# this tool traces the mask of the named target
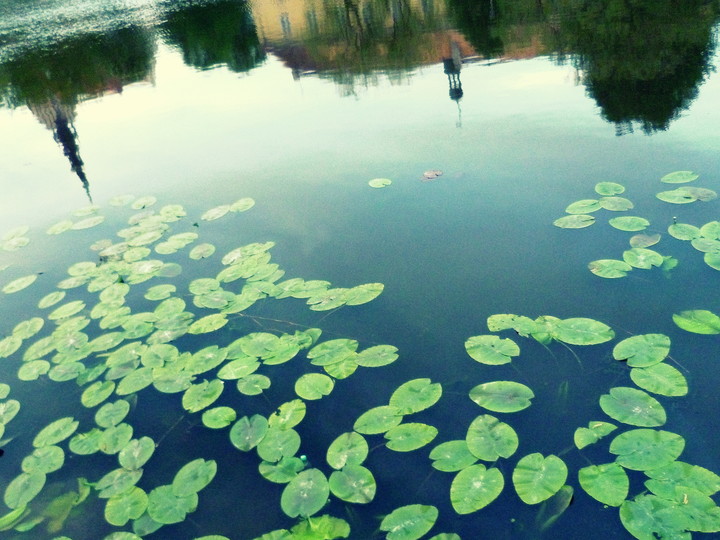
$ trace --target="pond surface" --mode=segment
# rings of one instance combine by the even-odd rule
[[[693,309],[719,313],[720,225],[694,230],[718,218],[720,179],[720,78],[717,74],[717,1],[599,3],[436,0],[300,1],[7,0],[0,5],[0,179],[2,186],[0,293],[0,484],[7,508],[0,510],[1,538],[195,538],[219,534],[231,539],[278,538],[488,538],[669,538],[712,537],[720,528],[713,490],[674,478],[662,496],[646,494],[646,478],[673,459],[720,472],[720,373],[716,366],[720,320],[709,314],[701,329],[674,315]],[[470,486],[463,495],[457,471],[438,470],[429,454],[443,442],[472,440],[467,428],[481,415],[492,415],[515,430],[519,446],[498,459],[472,459],[505,479],[498,495],[481,495],[491,479],[465,464]],[[608,406],[610,388],[630,387],[638,397],[638,366],[614,359],[615,346],[628,337],[662,333],[672,344],[666,361],[688,383],[688,395],[617,399],[620,413]],[[569,473],[547,489],[547,498],[566,483],[575,493],[568,508],[565,487],[547,503],[525,504],[512,481],[520,459],[537,452],[561,457]],[[613,452],[617,434],[640,428],[668,431],[684,438],[682,452],[655,466],[630,466]],[[614,280],[592,274],[589,262],[622,257],[635,234],[660,234],[659,261]],[[355,421],[368,410],[391,403],[405,409],[403,424],[423,424],[387,436],[430,438],[411,451],[395,451],[380,427],[363,431]],[[610,506],[596,500],[578,481],[578,471],[619,459],[630,489]],[[554,341],[527,337],[528,321],[488,329],[488,317],[499,314],[592,319],[580,338],[549,323]],[[584,205],[596,223],[576,231],[552,225],[573,202],[605,196],[600,181],[622,185],[616,211]],[[534,393],[531,405],[516,412],[476,402],[478,385],[495,381],[519,382]],[[495,366],[472,359],[464,346],[471,336],[496,336],[516,342],[520,355]],[[340,474],[327,461],[328,446],[355,428],[363,432],[370,454]],[[358,353],[378,345],[397,347],[398,360],[373,368],[354,352],[317,361],[325,341],[356,340]],[[600,422],[618,426],[611,435],[581,450],[573,443],[576,429]],[[425,506],[394,533],[386,516],[408,504]],[[431,407],[404,403],[396,388],[418,378],[419,399]],[[295,359],[280,363],[269,333],[297,347]],[[616,229],[608,219],[635,215],[650,222],[633,231]],[[133,440],[146,440],[155,450],[146,463],[131,460]],[[307,379],[330,393],[322,397],[295,384],[307,372],[328,375]],[[687,183],[660,182],[673,171],[693,171],[700,177]],[[69,424],[44,442],[35,435],[61,417]],[[688,187],[684,199],[690,204],[671,204],[655,195]],[[95,413],[109,404],[127,412],[111,421]],[[195,482],[175,478],[178,471],[192,461]],[[177,233],[188,233],[189,246],[166,242]],[[210,408],[223,426],[206,427]],[[378,177],[392,182],[379,190],[368,183]],[[271,420],[264,444],[260,416]],[[103,492],[120,478],[128,488]],[[305,407],[306,415],[296,426],[291,417]],[[50,306],[53,291],[67,294]]]

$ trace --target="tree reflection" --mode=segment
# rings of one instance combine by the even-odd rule
[[[589,93],[597,102],[605,119],[616,124],[618,134],[631,132],[636,124],[646,133],[667,129],[671,121],[690,105],[709,71],[709,60],[714,47],[712,29],[718,14],[717,3],[700,0],[635,0],[631,1],[603,0],[592,2],[577,0],[565,0],[561,14],[561,36],[567,50],[573,53],[572,62],[583,73],[582,79]]]
[[[250,9],[245,1],[225,0],[208,4],[191,5],[170,12],[162,28],[166,40],[179,48],[182,52],[185,63],[199,69],[206,69],[222,64],[237,72],[248,71],[266,58],[259,41]]]

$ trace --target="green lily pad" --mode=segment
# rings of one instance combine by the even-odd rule
[[[370,302],[380,295],[384,289],[384,284],[380,283],[367,283],[350,288],[345,294],[345,304],[349,306],[361,305]]]
[[[507,458],[513,455],[518,448],[519,440],[517,434],[513,428],[507,424],[490,415],[480,415],[471,422],[466,435],[466,441],[468,449],[472,455],[485,461],[494,462],[500,457]]]
[[[106,428],[116,425],[121,422],[126,417],[130,410],[130,404],[125,400],[121,399],[113,403],[107,403],[98,409],[95,416],[95,422],[99,427]]]
[[[29,286],[37,280],[37,274],[31,274],[14,280],[7,284],[2,288],[2,291],[7,294],[12,294],[24,289]]]
[[[664,466],[645,471],[650,480],[645,481],[645,486],[656,495],[669,499],[673,498],[677,487],[688,487],[696,490],[710,497],[720,490],[720,476],[705,468],[680,461],[674,461]]]
[[[437,435],[438,431],[435,427],[422,423],[405,423],[391,428],[386,432],[384,436],[388,441],[386,445],[389,449],[400,452],[406,452],[415,450],[429,444]]]
[[[476,464],[461,470],[453,479],[450,490],[450,497],[453,508],[459,514],[467,514],[475,512],[483,508],[495,500],[500,494],[504,487],[504,477],[497,467],[488,469],[483,464]]]
[[[295,392],[300,398],[308,400],[316,400],[328,395],[331,393],[334,386],[333,380],[326,375],[313,373],[306,373],[299,378],[295,384]]]
[[[261,459],[270,462],[278,462],[281,458],[294,456],[300,447],[301,441],[299,434],[293,428],[282,429],[278,427],[270,426],[262,439],[257,445],[257,452]]]
[[[37,448],[54,445],[70,437],[76,430],[80,422],[71,417],[63,417],[51,423],[42,429],[35,437],[33,441],[33,446]]]
[[[636,248],[646,248],[656,244],[660,241],[661,237],[659,233],[649,235],[647,234],[638,234],[631,237],[629,241],[631,247]]]
[[[140,469],[150,458],[154,452],[156,447],[155,442],[149,437],[145,436],[138,439],[134,439],[128,442],[120,451],[118,455],[119,464],[124,468],[129,470]]]
[[[28,473],[24,472],[17,476],[8,484],[4,494],[4,501],[7,507],[11,509],[22,508],[35,498],[40,492],[45,485],[46,477],[44,473],[38,472]]]
[[[83,392],[81,396],[81,402],[85,407],[92,408],[106,400],[113,392],[116,386],[113,381],[96,381],[96,382],[87,387]]]
[[[396,347],[389,345],[377,345],[363,350],[354,357],[354,360],[358,366],[367,367],[380,367],[391,364],[393,362],[398,358],[397,349]]]
[[[636,385],[643,389],[656,394],[667,396],[683,396],[687,394],[688,390],[688,385],[687,381],[680,371],[673,367],[664,363],[659,363],[649,367],[632,369],[630,373],[630,377]]]
[[[720,333],[720,317],[710,311],[704,310],[688,310],[672,316],[673,320],[678,327],[689,332],[708,335]]]
[[[619,506],[623,503],[627,496],[629,491],[629,479],[624,469],[618,463],[611,463],[607,464],[586,466],[578,471],[578,479],[581,486],[589,495],[600,502],[609,506]]]
[[[225,406],[220,406],[204,411],[202,417],[202,421],[205,426],[211,429],[221,429],[230,425],[236,420],[237,414],[233,408]]]
[[[70,230],[73,225],[73,220],[66,219],[58,222],[52,225],[46,230],[46,234],[51,235],[57,235]]]
[[[327,501],[330,491],[328,481],[324,474],[318,469],[309,469],[299,473],[294,479],[290,481],[283,491],[281,498],[281,507],[284,513],[291,517],[308,517],[313,515],[323,508]]]
[[[216,249],[214,245],[207,243],[203,243],[195,246],[193,248],[189,253],[189,258],[194,260],[198,260],[210,257],[215,253]]]
[[[121,423],[119,424],[105,429],[98,440],[98,447],[101,452],[109,455],[113,455],[118,453],[129,443],[132,438],[133,432],[132,426],[126,423]]]
[[[24,340],[31,338],[39,332],[44,325],[44,319],[37,317],[33,317],[17,324],[13,329],[12,334]]]
[[[277,463],[272,462],[262,461],[259,466],[259,472],[263,477],[272,482],[286,484],[296,477],[298,473],[305,468],[305,463],[302,459],[295,457],[283,457]]]
[[[652,250],[645,248],[633,248],[623,252],[623,260],[635,268],[645,269],[649,269],[654,266],[658,267],[662,265],[664,261],[663,256]]]
[[[14,418],[19,411],[21,407],[20,402],[13,399],[11,399],[4,402],[0,402],[0,424],[6,425]]]
[[[246,395],[258,395],[271,386],[271,381],[267,376],[259,374],[253,374],[242,377],[238,380],[236,385],[239,392]]]
[[[681,240],[690,241],[700,236],[700,229],[697,227],[692,225],[681,223],[672,223],[668,228],[668,233],[675,238]]]
[[[252,208],[256,204],[255,200],[249,197],[245,197],[240,199],[239,199],[230,205],[230,211],[235,212],[243,212],[248,210]]]
[[[611,328],[603,323],[592,319],[584,318],[569,318],[558,321],[552,328],[552,337],[556,340],[575,345],[590,345],[603,343],[614,338],[615,334]]]
[[[184,497],[193,494],[205,488],[214,478],[217,471],[217,463],[213,460],[206,460],[199,458],[184,465],[176,474],[172,482],[172,490],[174,495],[178,497]]]
[[[677,171],[667,174],[660,179],[661,182],[668,183],[685,183],[693,181],[697,179],[699,175],[691,171]]]
[[[149,288],[144,296],[147,300],[156,301],[163,300],[168,298],[176,291],[176,287],[171,284],[163,284],[161,285],[157,285]]]
[[[8,358],[18,350],[22,345],[22,338],[12,335],[0,340],[0,358]]]
[[[605,209],[611,211],[624,211],[632,209],[634,205],[631,201],[625,198],[616,196],[611,196],[607,197],[600,197],[599,202],[600,206]]]
[[[23,364],[18,371],[18,377],[20,380],[27,381],[37,380],[40,375],[47,374],[51,367],[49,362],[45,360],[34,360]]]
[[[622,524],[633,537],[644,540],[664,539],[691,540],[691,534],[686,532],[687,519],[679,509],[677,505],[670,501],[651,495],[643,494],[632,500],[627,500],[621,505],[619,514]]]
[[[698,200],[698,198],[695,193],[683,187],[674,190],[664,191],[656,194],[656,197],[662,201],[674,204],[686,204],[694,202]]]
[[[344,501],[352,503],[365,504],[370,502],[374,499],[377,487],[375,479],[370,471],[366,468],[360,465],[348,465],[340,470],[334,470],[329,479],[329,488],[333,495]]]
[[[231,442],[238,449],[246,452],[256,447],[259,442],[264,438],[268,430],[268,422],[265,417],[256,414],[251,417],[244,416],[237,421],[232,427],[229,434]]]
[[[432,465],[435,469],[446,472],[454,472],[459,471],[476,463],[478,458],[469,451],[468,443],[464,440],[453,440],[442,443],[437,446],[430,452],[429,457],[433,461]]]
[[[588,423],[588,427],[586,428],[581,427],[576,429],[574,433],[574,442],[577,448],[580,449],[595,443],[605,436],[618,428],[613,424],[601,421],[593,421]]]
[[[106,504],[104,514],[106,521],[112,525],[120,527],[124,526],[131,520],[140,518],[147,509],[149,499],[145,491],[140,488],[133,486],[127,491],[109,498]]]
[[[231,205],[220,205],[209,210],[202,214],[201,219],[207,221],[212,221],[220,218],[226,215],[230,211]]]
[[[626,360],[629,367],[647,367],[657,364],[668,356],[670,349],[670,338],[663,334],[643,334],[627,338],[619,342],[613,349],[613,357],[617,360]]]
[[[534,453],[523,457],[518,462],[512,474],[513,483],[520,498],[527,504],[536,504],[548,499],[558,492],[565,483],[568,473],[567,466],[559,457],[552,455],[545,457],[539,453]]]
[[[381,188],[386,187],[392,184],[392,180],[385,178],[377,178],[370,180],[368,183],[369,186],[375,188]]]
[[[495,412],[516,412],[525,409],[531,405],[531,400],[534,396],[532,390],[523,384],[511,381],[495,381],[478,385],[470,390],[470,399],[482,407]]]
[[[582,199],[584,200],[579,200],[572,203],[567,207],[566,206],[565,212],[569,214],[589,214],[598,210],[602,208],[601,207],[598,200],[594,199]]]
[[[367,435],[384,433],[401,423],[403,416],[397,407],[387,405],[372,408],[361,415],[355,422],[353,428],[358,433]]]
[[[102,435],[103,431],[97,428],[90,429],[90,431],[74,435],[70,440],[68,444],[69,449],[74,453],[80,455],[90,455],[99,451],[99,442]]]
[[[436,522],[438,515],[438,511],[436,507],[429,505],[413,504],[397,508],[383,518],[380,524],[380,530],[387,532],[386,540],[417,540],[430,530]]]
[[[65,319],[77,314],[85,308],[85,302],[78,300],[67,303],[57,308],[52,312],[48,315],[48,319],[53,320],[58,320]]]
[[[65,454],[62,448],[53,445],[37,448],[29,455],[24,458],[21,465],[23,471],[27,473],[39,472],[44,474],[48,474],[60,469],[63,465],[65,460]]]
[[[148,367],[141,367],[131,372],[120,380],[115,390],[118,395],[123,396],[136,393],[152,384],[154,380],[152,368]]]
[[[185,520],[187,513],[193,512],[197,508],[198,496],[194,493],[181,497],[176,496],[171,485],[164,485],[156,488],[151,491],[148,496],[147,512],[150,518],[159,523],[166,524],[170,524],[179,523]]]
[[[426,409],[437,403],[442,394],[442,386],[438,383],[431,383],[431,380],[427,378],[422,378],[405,382],[394,391],[389,400],[389,405],[398,409],[399,413],[403,415],[416,413]]]
[[[714,252],[710,253],[705,253],[703,259],[706,264],[712,268],[716,270],[720,270],[720,252]]]
[[[597,194],[604,196],[612,196],[621,194],[625,191],[625,187],[620,184],[614,182],[605,181],[596,184],[594,189]]]
[[[188,333],[193,334],[200,334],[212,332],[226,325],[228,321],[226,316],[223,314],[212,314],[201,318],[193,322],[188,329]]]
[[[520,352],[520,348],[515,342],[508,338],[502,339],[497,336],[491,335],[471,336],[465,343],[465,349],[472,358],[481,363],[491,365],[500,365],[512,362],[512,357],[519,356]]]
[[[677,459],[684,449],[685,441],[683,437],[668,431],[648,429],[635,429],[619,434],[611,443],[609,449],[610,453],[617,455],[616,462],[627,469],[644,471],[664,466]]]
[[[335,469],[341,469],[348,465],[359,465],[363,463],[367,457],[369,450],[368,444],[363,436],[355,432],[347,432],[337,437],[330,445],[327,450],[327,454],[326,458],[329,465]]]
[[[199,383],[191,385],[184,393],[182,399],[182,407],[192,413],[197,412],[209,406],[219,398],[224,388],[224,382],[218,379],[214,379],[210,381],[203,381]]]
[[[54,305],[61,301],[65,297],[67,293],[64,291],[55,291],[48,294],[41,299],[38,303],[38,307],[41,309],[45,309]]]
[[[633,269],[629,264],[621,260],[609,259],[601,259],[599,260],[591,261],[588,265],[589,270],[594,274],[600,277],[612,279],[624,277]]]
[[[553,223],[556,227],[574,229],[584,228],[592,225],[595,221],[594,216],[581,214],[572,214],[556,219]]]
[[[633,426],[650,427],[662,426],[666,421],[666,412],[659,402],[644,391],[629,387],[616,387],[609,390],[609,394],[605,394],[600,397],[600,406],[607,415],[616,420]]]
[[[634,216],[620,216],[609,220],[609,224],[613,227],[619,230],[632,232],[639,231],[646,229],[651,223],[645,218]]]

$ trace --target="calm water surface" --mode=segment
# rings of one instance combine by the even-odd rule
[[[126,302],[134,312],[152,311],[157,303],[142,297],[149,286],[172,282],[197,318],[215,312],[193,306],[187,285],[196,278],[216,276],[224,254],[247,243],[273,241],[272,258],[291,277],[330,281],[335,288],[382,282],[385,291],[372,303],[326,312],[309,311],[302,299],[260,301],[214,334],[186,335],[173,342],[182,352],[226,344],[250,332],[289,332],[313,326],[323,330],[322,340],[352,338],[363,348],[387,343],[399,348],[399,360],[385,368],[360,369],[321,400],[307,402],[307,416],[297,427],[309,465],[330,476],[325,449],[367,409],[385,404],[396,387],[410,379],[427,378],[442,385],[443,397],[434,407],[405,419],[438,428],[434,442],[407,454],[388,450],[381,435],[366,436],[372,450],[365,464],[377,480],[377,495],[370,504],[346,504],[334,496],[321,512],[348,521],[355,539],[383,538],[379,521],[397,507],[413,504],[435,505],[440,515],[429,535],[452,531],[464,538],[630,538],[617,513],[588,496],[577,483],[578,468],[614,461],[606,440],[580,452],[572,445],[575,428],[606,418],[597,400],[613,386],[632,386],[627,366],[612,359],[613,344],[633,334],[664,333],[672,339],[671,355],[690,385],[686,398],[658,397],[668,414],[665,429],[686,437],[682,460],[720,472],[718,338],[682,332],[670,316],[686,309],[720,310],[716,273],[690,245],[666,234],[674,220],[699,226],[718,217],[718,200],[676,206],[657,200],[655,193],[676,187],[658,180],[673,170],[694,170],[698,186],[720,191],[720,78],[715,74],[718,2],[639,2],[631,8],[604,1],[587,8],[581,2],[349,1],[44,1],[6,0],[0,7],[0,233],[28,225],[28,246],[0,252],[0,286],[28,274],[40,274],[30,287],[0,299],[1,333],[7,337],[21,320],[50,314],[37,306],[77,261],[99,261],[91,244],[114,236],[137,210],[108,204],[115,195],[156,196],[155,208],[179,203],[188,215],[170,226],[175,232],[196,232],[218,250],[206,260],[190,260],[187,248],[164,259],[182,265],[182,274],[132,286]],[[137,485],[146,492],[171,482],[179,467],[196,458],[216,460],[219,474],[199,495],[198,509],[180,524],[164,526],[147,538],[189,539],[212,534],[247,540],[295,524],[278,504],[284,487],[258,475],[258,454],[239,452],[228,441],[228,429],[210,430],[182,406],[180,393],[157,393],[152,387],[139,391],[128,418],[136,437],[150,436],[158,446]],[[464,438],[471,420],[487,412],[514,426],[521,442],[516,454],[495,464],[505,477],[505,490],[488,508],[462,517],[450,505],[449,489],[455,474],[433,470],[428,454],[440,442]],[[22,408],[1,434],[0,489],[18,476],[37,432],[60,416],[79,420],[79,433],[93,429],[95,408],[83,408],[75,381],[18,380],[24,348],[52,331],[56,323],[48,319],[38,334],[0,363],[0,377]],[[609,211],[596,212],[597,223],[588,229],[566,230],[552,226],[572,201],[595,198],[594,186],[600,181],[620,182],[635,208],[627,213],[645,217],[663,238],[654,249],[680,261],[673,271],[635,270],[623,279],[602,279],[587,271],[590,260],[621,257],[632,234],[608,226]],[[617,340],[589,347],[540,344],[504,331],[523,351],[510,365],[488,366],[472,361],[463,348],[469,336],[488,334],[486,317],[499,313],[594,318],[613,327]],[[93,493],[65,519],[53,521],[47,508],[54,497],[74,489],[78,476],[94,482],[118,466],[115,454],[75,455],[64,440],[65,462],[27,508],[43,519],[28,532],[0,531],[0,538],[99,538],[134,526],[110,527],[103,516],[106,501]],[[568,466],[574,501],[553,526],[542,533],[536,524],[539,507],[522,504],[511,485],[516,460],[532,452],[560,455]],[[294,381],[309,368],[303,352],[291,363],[260,368],[273,382],[262,396],[242,396],[230,380],[218,402],[244,415],[271,415],[280,404],[295,399]],[[513,414],[488,412],[467,398],[473,386],[496,379],[521,382],[534,390],[533,406]],[[50,235],[45,230],[92,203],[106,220],[96,227]],[[212,221],[200,219],[204,211],[245,197],[257,201],[251,210]],[[67,290],[66,300],[84,300],[88,317],[98,297],[81,287]],[[632,472],[629,499],[643,492],[643,473]],[[393,180],[386,189],[368,187],[373,177]],[[104,333],[94,320],[84,331],[92,339]],[[422,174],[430,169],[444,173],[429,182]],[[199,374],[196,383],[216,375]]]

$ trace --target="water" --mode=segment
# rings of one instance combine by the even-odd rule
[[[324,339],[357,338],[361,349],[381,343],[398,346],[400,359],[386,368],[360,369],[320,401],[308,401],[308,416],[296,427],[311,465],[330,475],[324,452],[368,408],[386,404],[394,389],[407,380],[426,377],[443,385],[443,398],[433,407],[405,420],[433,425],[440,431],[435,441],[414,452],[396,453],[382,447],[382,435],[367,436],[372,452],[364,464],[378,480],[377,497],[368,505],[346,504],[334,497],[322,512],[349,521],[354,539],[380,538],[379,518],[406,504],[429,504],[439,508],[439,519],[429,535],[455,531],[464,538],[533,538],[537,507],[520,503],[510,480],[517,459],[532,452],[560,455],[568,465],[575,501],[544,538],[628,538],[616,511],[586,496],[576,479],[579,467],[613,461],[605,440],[579,453],[572,443],[575,428],[606,419],[597,399],[614,386],[632,386],[627,367],[611,358],[613,345],[630,334],[664,333],[672,339],[671,353],[691,386],[687,398],[659,398],[669,415],[665,428],[687,438],[682,460],[718,471],[716,337],[684,333],[670,318],[683,309],[720,310],[713,292],[718,272],[703,263],[701,253],[665,233],[672,220],[699,225],[717,218],[717,201],[674,206],[655,199],[655,193],[676,187],[658,182],[669,171],[691,169],[702,175],[695,185],[718,190],[718,133],[720,89],[715,42],[717,3],[695,2],[668,14],[663,4],[629,13],[583,10],[572,4],[433,2],[311,2],[6,2],[0,9],[0,176],[3,187],[2,231],[28,224],[29,246],[0,253],[0,284],[41,271],[33,286],[2,298],[5,336],[24,318],[49,315],[36,304],[66,276],[70,264],[99,257],[88,246],[121,230],[135,210],[110,206],[109,199],[123,193],[157,196],[157,205],[182,204],[189,215],[171,226],[173,232],[195,231],[218,248],[213,258],[192,262],[185,250],[165,258],[183,265],[181,276],[135,284],[127,299],[134,312],[151,311],[157,304],[142,297],[151,284],[173,283],[197,317],[211,312],[193,306],[188,282],[217,274],[222,254],[251,242],[275,241],[271,258],[291,277],[326,280],[338,288],[377,282],[385,284],[384,294],[369,304],[327,312],[310,312],[302,300],[261,301],[216,333],[182,337],[174,344],[191,352],[257,331],[290,332],[307,327],[321,327]],[[136,437],[149,436],[159,445],[137,485],[147,492],[170,482],[181,465],[199,457],[218,461],[218,473],[187,520],[161,528],[148,538],[193,538],[213,533],[244,540],[295,524],[279,508],[283,487],[260,477],[256,452],[240,453],[228,441],[228,430],[211,430],[182,408],[181,396],[144,389],[128,417]],[[487,412],[467,399],[471,387],[493,380],[514,380],[530,386],[536,395],[530,408],[514,414],[492,413],[515,428],[521,441],[516,455],[496,463],[507,483],[500,497],[484,510],[460,517],[449,503],[452,474],[433,470],[427,453],[440,442],[463,438],[472,419]],[[607,226],[608,211],[596,212],[598,223],[583,230],[562,230],[551,225],[572,201],[595,197],[594,185],[602,180],[622,183],[635,208],[628,213],[645,217],[663,238],[654,249],[681,262],[668,276],[657,270],[634,270],[624,279],[604,280],[586,270],[590,260],[621,257],[630,234]],[[0,375],[22,410],[5,428],[0,487],[17,477],[37,431],[58,417],[74,416],[84,432],[94,427],[94,410],[80,406],[82,388],[73,382],[19,381],[23,349],[3,361]],[[468,357],[463,345],[469,336],[487,334],[486,317],[498,313],[594,318],[613,326],[618,339],[592,347],[549,347],[503,332],[520,344],[521,356],[505,366],[483,366]],[[271,415],[279,405],[296,397],[292,386],[308,365],[297,359],[280,366],[262,366],[273,385],[263,396],[242,396],[229,380],[219,402],[243,415]],[[75,456],[64,441],[65,463],[30,506],[37,516],[57,494],[74,490],[77,476],[94,482],[118,465],[114,455]],[[67,518],[61,533],[48,532],[48,519],[27,533],[1,532],[2,538],[100,538],[112,531],[103,518],[105,500],[92,495]],[[98,227],[51,236],[43,232],[92,199],[107,220]],[[203,222],[204,210],[250,196],[258,203],[248,212]],[[98,296],[78,287],[67,294],[94,306]],[[642,492],[642,473],[633,472],[629,498]],[[366,184],[373,177],[391,178],[392,186],[376,190]],[[436,180],[423,181],[424,170],[443,170]],[[95,322],[85,330],[91,339],[100,334]],[[50,320],[36,337],[50,334]]]

